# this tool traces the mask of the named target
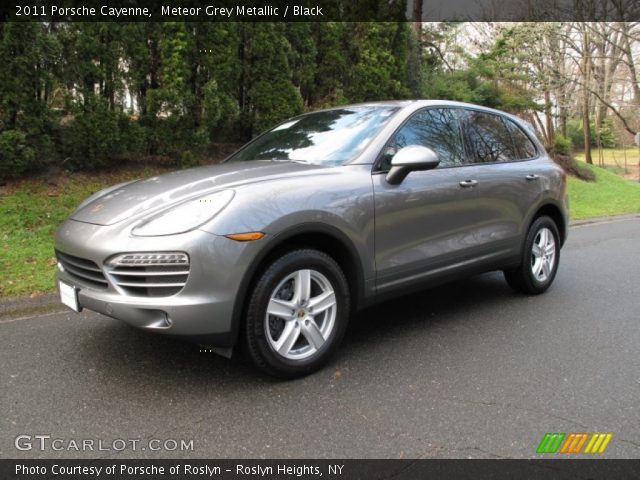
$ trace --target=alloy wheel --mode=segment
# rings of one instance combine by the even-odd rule
[[[553,234],[548,228],[544,227],[539,230],[532,244],[531,267],[532,274],[537,281],[542,283],[546,281],[553,271],[555,265],[556,255],[556,242]]]
[[[336,321],[337,303],[334,289],[327,277],[315,270],[309,269],[300,269],[286,276],[276,287],[271,294],[267,308],[265,322],[265,333],[270,346],[278,355],[289,360],[300,360],[310,357],[320,350],[333,331]]]

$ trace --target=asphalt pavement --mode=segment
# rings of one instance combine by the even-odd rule
[[[468,458],[536,457],[536,448],[546,432],[611,432],[614,436],[601,458],[640,458],[640,217],[575,226],[562,252],[559,273],[552,288],[544,295],[533,297],[512,293],[499,273],[485,274],[382,304],[361,313],[353,320],[338,356],[323,370],[299,381],[280,381],[264,376],[240,359],[227,360],[184,343],[132,329],[118,321],[86,311],[79,315],[67,310],[0,319],[0,458],[154,458],[165,457],[210,458]],[[168,450],[150,450],[148,439],[158,439]],[[81,451],[81,440],[94,440],[94,450]],[[35,435],[50,436],[43,452]],[[188,451],[173,448],[183,439]]]

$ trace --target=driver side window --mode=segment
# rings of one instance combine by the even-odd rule
[[[381,158],[380,170],[385,171],[390,170],[392,157],[402,148],[411,145],[419,145],[431,148],[436,152],[440,160],[439,168],[444,167],[461,165],[465,163],[465,156],[458,117],[455,109],[445,108],[431,108],[417,111],[394,135],[386,146]]]

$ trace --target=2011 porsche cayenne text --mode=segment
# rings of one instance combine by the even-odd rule
[[[256,365],[269,373],[287,378],[307,374],[323,365],[339,345],[352,312],[380,300],[475,273],[502,269],[510,286],[530,294],[543,293],[554,280],[567,230],[567,202],[565,174],[549,157],[526,125],[506,113],[467,104],[439,101],[400,101],[344,106],[303,115],[284,122],[247,144],[220,165],[195,168],[113,186],[86,199],[61,226],[56,236],[57,276],[62,301],[76,311],[86,308],[124,321],[134,326],[195,341],[228,356],[237,342],[243,342]]]

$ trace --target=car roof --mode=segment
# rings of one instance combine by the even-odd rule
[[[508,118],[521,127],[526,133],[530,140],[534,142],[538,149],[544,152],[544,147],[533,131],[533,127],[529,125],[526,121],[513,114],[503,111],[475,104],[456,101],[432,99],[413,99],[411,100],[399,100],[377,101],[366,102],[337,106],[330,108],[324,109],[324,111],[352,107],[392,107],[399,108],[400,112],[404,112],[400,117],[398,121],[403,121],[421,108],[430,107],[439,107],[462,108],[470,109],[498,115]],[[398,122],[392,124],[388,127],[395,130],[398,126]],[[352,163],[358,163],[359,159],[357,157]],[[363,152],[361,156],[367,155],[367,152]]]
[[[365,107],[369,106],[388,107],[394,107],[402,109],[407,109],[412,112],[421,108],[431,106],[436,106],[453,107],[473,109],[505,116],[509,118],[522,126],[526,123],[523,119],[511,113],[480,105],[469,103],[456,101],[432,99],[412,99],[408,100],[373,101],[351,104],[337,106],[316,111],[323,111],[351,107]],[[312,111],[307,113],[314,113]]]
[[[429,106],[445,106],[452,107],[471,108],[505,115],[514,116],[507,112],[476,104],[463,102],[437,99],[413,99],[409,100],[399,100],[377,101],[364,102],[337,106],[326,109],[329,110],[350,107],[367,107],[365,106],[398,107],[403,108],[412,107],[412,109]]]

